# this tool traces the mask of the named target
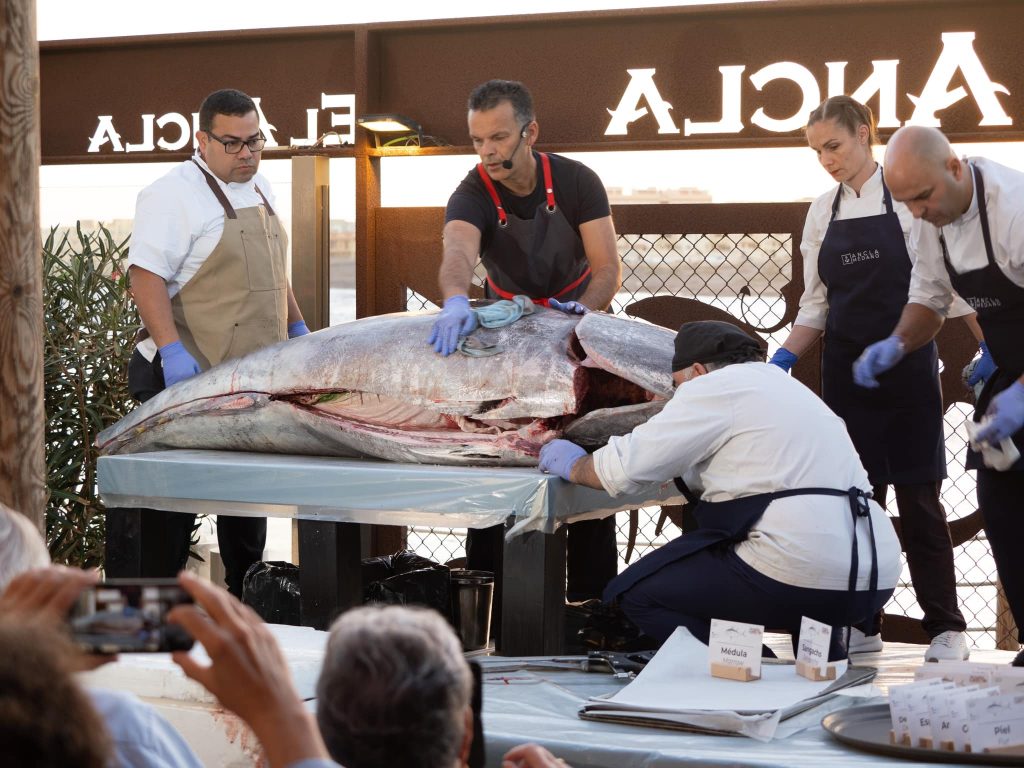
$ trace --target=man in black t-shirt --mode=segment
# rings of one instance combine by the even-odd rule
[[[428,340],[439,354],[448,355],[456,350],[459,337],[471,333],[477,322],[467,299],[478,257],[487,268],[486,296],[505,299],[521,293],[544,305],[570,313],[605,310],[621,285],[621,265],[606,192],[597,175],[579,162],[532,150],[540,133],[529,92],[519,81],[491,80],[474,89],[468,103],[469,134],[480,161],[459,186],[448,202],[443,236],[444,252],[438,280],[446,302]],[[568,525],[567,552],[568,575],[567,596],[571,601],[599,597],[606,583],[617,574],[614,516]],[[468,531],[467,558],[469,568],[499,571],[503,544],[500,526],[484,530]],[[499,616],[500,592],[495,593],[495,616]]]
[[[448,201],[443,237],[444,249],[439,281],[445,302],[428,341],[439,354],[447,355],[456,350],[459,337],[472,332],[476,320],[468,305],[468,293],[477,259],[482,259],[487,271],[487,296],[506,299],[521,293],[547,306],[575,313],[607,308],[621,284],[621,267],[607,196],[598,176],[585,166],[568,158],[532,151],[539,134],[531,97],[522,83],[494,79],[477,87],[470,96],[468,120],[470,137],[481,162],[466,177]]]

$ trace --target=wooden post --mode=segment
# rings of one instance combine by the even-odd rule
[[[39,72],[35,0],[0,0],[0,502],[28,516],[43,531],[46,499],[44,447],[42,273],[38,206],[40,150],[39,111]]]
[[[329,158],[309,155],[292,157],[291,285],[307,325],[312,332],[329,326],[329,263],[330,257]]]
[[[997,589],[996,612],[996,649],[1016,651],[1021,647],[1018,641],[1018,629],[1011,613],[1001,581],[997,579],[996,584]]]
[[[356,307],[358,318],[374,315],[381,311],[377,305],[376,266],[376,219],[381,200],[380,177],[380,158],[371,152],[373,141],[366,130],[358,129],[356,133],[355,155],[356,173]],[[371,113],[378,110],[380,89],[379,74],[379,39],[374,32],[362,28],[355,32],[355,63],[357,112]],[[374,556],[394,553],[405,548],[407,544],[406,528],[401,526],[376,526],[371,526],[371,541],[369,554]]]

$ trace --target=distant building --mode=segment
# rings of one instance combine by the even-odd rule
[[[608,187],[606,190],[611,204],[668,204],[691,203],[712,203],[712,198],[709,192],[695,188],[656,189],[658,188],[630,189],[618,187]]]

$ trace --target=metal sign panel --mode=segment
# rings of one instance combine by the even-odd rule
[[[40,61],[43,163],[168,159],[191,154],[199,106],[208,93],[220,87],[235,87],[258,99],[269,146],[309,145],[326,132],[336,131],[324,140],[328,144],[354,136],[354,34],[351,29],[312,30],[278,30],[271,32],[224,33],[42,43]]]
[[[535,94],[544,147],[563,150],[800,145],[806,114],[826,96],[845,91],[873,106],[884,133],[908,122],[938,125],[955,140],[1022,139],[1020,116],[1024,111],[1024,71],[1016,63],[1020,29],[1024,29],[1024,4],[1013,0],[863,2],[785,0],[767,3],[450,21],[188,35],[41,45],[43,162],[162,158],[191,150],[192,113],[208,90],[232,84],[259,98],[272,146],[305,148],[329,131],[325,144],[347,144],[355,138],[355,110],[369,103],[375,112],[396,112],[416,118],[428,132],[466,150],[465,99],[473,85],[495,76],[525,81]],[[355,71],[366,71],[366,92],[358,92]],[[369,45],[356,47],[357,30],[365,30]]]
[[[1017,63],[1019,29],[1024,29],[1024,4],[1011,2],[952,3],[937,0],[927,3],[772,3],[597,14],[561,23],[504,20],[501,24],[416,29],[382,36],[382,105],[422,116],[425,128],[459,144],[466,144],[465,97],[474,84],[493,76],[526,81],[534,94],[545,146],[586,144],[590,148],[679,148],[705,146],[800,144],[807,113],[829,94],[850,93],[872,106],[887,133],[909,121],[940,125],[948,134],[961,138],[1021,138],[1020,114],[1024,113],[1024,72]]]

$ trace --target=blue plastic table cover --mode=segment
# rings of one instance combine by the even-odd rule
[[[639,494],[614,498],[604,492],[571,484],[529,467],[463,467],[396,463],[367,459],[353,459],[203,450],[170,450],[99,457],[98,486],[101,499],[108,508],[141,507],[193,513],[286,517],[376,524],[484,528],[516,519],[509,536],[531,531],[552,532],[566,522],[600,517],[649,504],[681,503],[674,484],[652,485]]]
[[[938,762],[914,762],[860,751],[835,740],[819,725],[825,715],[844,708],[885,701],[884,697],[866,697],[862,688],[849,691],[858,697],[843,694],[781,723],[774,739],[766,743],[742,736],[724,736],[583,720],[576,714],[588,697],[615,692],[628,683],[606,674],[549,670],[507,669],[518,662],[529,663],[531,658],[494,658],[484,659],[483,718],[488,766],[501,764],[501,754],[516,745],[531,741],[542,744],[575,768],[672,768],[676,766],[775,768],[916,768],[920,766],[939,766]]]

